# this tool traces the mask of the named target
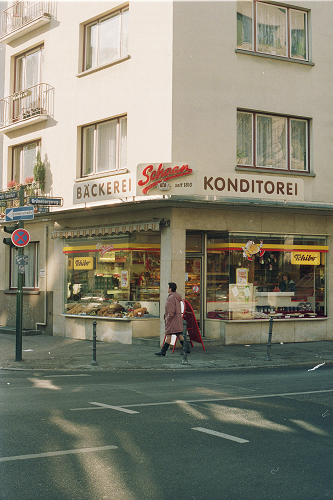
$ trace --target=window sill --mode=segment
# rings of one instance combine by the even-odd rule
[[[315,65],[313,62],[301,60],[302,59],[291,58],[280,56],[273,55],[269,54],[260,53],[252,51],[240,49],[235,49],[235,52],[238,53],[243,54],[260,57],[278,60],[288,62],[301,64],[309,66],[313,66]]]
[[[276,170],[270,169],[241,166],[237,166],[236,165],[235,170],[239,172],[249,172],[259,174],[257,173],[262,173],[281,176],[282,175],[294,176],[311,177],[316,177],[316,174],[312,172],[304,172],[285,170]]]
[[[23,294],[26,295],[39,295],[40,293],[40,291],[38,290],[33,290],[23,289]],[[13,295],[17,293],[17,290],[15,289],[6,289],[5,291],[4,289],[4,294],[13,294]]]
[[[126,167],[125,169],[114,170],[106,172],[99,174],[93,174],[78,178],[74,180],[75,183],[84,182],[93,180],[97,179],[101,179],[107,177],[120,175],[124,174],[129,173],[129,171]]]
[[[79,78],[86,76],[91,74],[105,69],[109,67],[113,66],[130,59],[131,57],[132,56],[128,55],[124,57],[111,62],[104,65],[92,68],[88,70],[83,71],[77,74],[76,77]]]

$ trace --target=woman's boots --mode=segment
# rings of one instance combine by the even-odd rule
[[[191,351],[190,352],[189,342],[187,342],[187,353],[188,355]],[[183,347],[184,342],[185,341],[180,341],[180,342]],[[179,354],[182,355],[183,355],[183,351],[182,353]]]
[[[170,344],[169,344],[165,342],[162,347],[160,352],[156,353],[155,354],[159,356],[165,356],[166,352],[168,349]]]

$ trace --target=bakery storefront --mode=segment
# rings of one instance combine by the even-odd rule
[[[269,319],[273,318],[273,342],[300,342],[328,338],[329,315],[328,279],[330,206],[322,218],[304,202],[304,185],[300,178],[265,176],[231,174],[217,177],[196,171],[189,165],[164,164],[138,165],[136,182],[128,176],[118,180],[116,196],[122,196],[128,205],[127,217],[115,207],[101,206],[105,219],[126,222],[92,226],[92,217],[87,220],[87,227],[73,228],[57,227],[52,238],[61,240],[65,271],[62,318],[67,337],[91,338],[93,321],[97,321],[98,339],[113,342],[132,343],[135,337],[164,337],[163,315],[168,281],[175,281],[181,294],[191,304],[203,337],[214,339],[226,344],[267,343]],[[101,201],[116,189],[105,181],[101,187],[88,181],[74,189],[74,203]],[[249,231],[250,223],[261,228]],[[154,215],[154,219],[144,220],[149,213]]]

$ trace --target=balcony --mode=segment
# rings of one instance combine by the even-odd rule
[[[35,2],[33,1],[22,1],[16,3],[2,12],[1,15],[0,43],[7,44],[24,35],[50,22],[52,14],[54,16],[54,2],[48,1]]]
[[[54,88],[47,84],[41,83],[41,84],[19,91],[10,96],[0,100],[0,132],[5,133],[25,127],[48,119],[48,117],[53,117],[54,105]]]

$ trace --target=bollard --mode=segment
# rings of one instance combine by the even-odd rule
[[[269,321],[269,331],[267,348],[266,361],[271,361],[271,343],[272,335],[273,321],[273,317],[271,317]]]
[[[98,365],[97,361],[96,360],[96,336],[97,338],[96,332],[96,328],[97,322],[95,321],[93,321],[93,361],[92,359],[91,365]]]
[[[183,339],[184,337],[183,346],[183,357],[182,364],[188,364],[187,357],[187,321],[185,320],[183,320]]]

